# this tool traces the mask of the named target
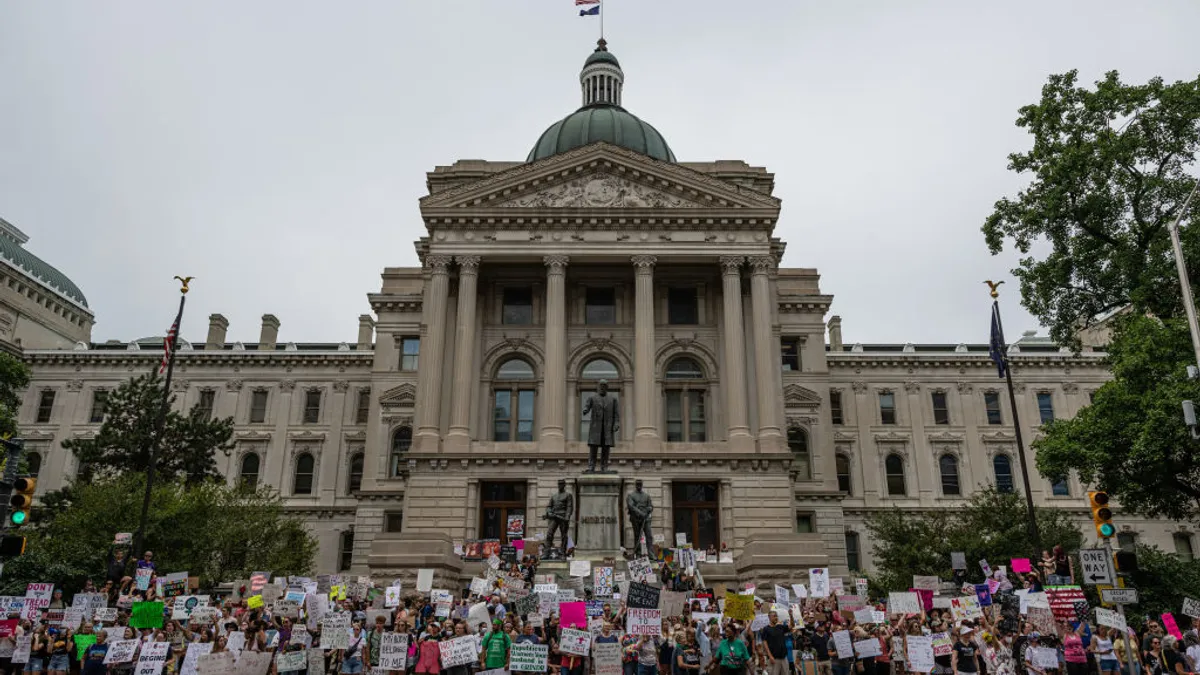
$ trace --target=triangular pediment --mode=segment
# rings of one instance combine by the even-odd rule
[[[815,392],[796,384],[789,384],[783,388],[785,407],[790,408],[811,408],[818,407],[821,403],[821,397]]]
[[[781,202],[777,198],[680,165],[656,160],[632,151],[605,143],[597,143],[531,163],[520,165],[476,181],[425,197],[421,201],[422,213],[434,212],[462,214],[479,209],[502,209],[517,212],[522,209],[703,209],[741,212],[750,215],[756,210],[777,213]]]
[[[379,400],[382,407],[387,408],[411,407],[415,405],[416,387],[412,384],[408,383],[404,383],[386,391],[381,395]]]

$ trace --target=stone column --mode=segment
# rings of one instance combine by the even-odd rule
[[[566,352],[566,305],[565,272],[569,257],[561,255],[550,255],[543,258],[547,271],[547,280],[545,320],[545,355],[539,438],[540,448],[552,452],[562,452],[565,446]]]
[[[723,383],[727,400],[728,441],[730,450],[737,452],[753,452],[754,440],[749,431],[748,420],[745,366],[744,331],[740,269],[745,256],[721,256],[720,261],[723,274],[724,351],[725,361]]]
[[[455,260],[459,265],[459,279],[457,303],[457,316],[450,423],[444,446],[446,452],[465,452],[469,450],[470,437],[469,420],[472,398],[471,380],[474,370],[473,348],[476,340],[476,304],[479,256],[456,256]]]
[[[638,255],[631,258],[635,271],[635,341],[634,376],[635,428],[634,451],[656,451],[659,447],[660,441],[656,411],[658,398],[654,390],[655,318],[654,314],[653,269],[657,257],[647,255]]]
[[[417,428],[415,433],[413,450],[423,452],[435,452],[439,449],[440,433],[440,406],[444,368],[443,363],[446,326],[446,307],[449,287],[448,268],[452,260],[450,256],[428,255],[424,261],[430,272],[430,286],[425,296],[423,312],[426,329],[422,340],[420,369],[415,413]]]
[[[776,413],[777,403],[782,392],[775,390],[775,370],[779,369],[779,344],[773,344],[771,300],[769,273],[775,266],[775,259],[771,255],[750,256],[752,305],[752,317],[756,371],[758,414],[758,437],[760,450],[782,450],[785,446]]]

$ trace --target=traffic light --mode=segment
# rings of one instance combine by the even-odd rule
[[[1089,500],[1097,535],[1103,538],[1111,538],[1116,534],[1115,527],[1112,523],[1112,512],[1109,506],[1109,493],[1101,491],[1089,492]]]
[[[0,558],[7,558],[20,556],[25,552],[26,542],[26,538],[22,536],[6,535],[0,538]]]
[[[1115,553],[1115,561],[1117,570],[1123,573],[1134,572],[1138,571],[1138,563],[1136,553],[1129,551],[1120,550]]]
[[[31,477],[23,477],[15,480],[13,484],[13,493],[10,499],[10,522],[13,527],[22,526],[28,522],[33,502],[33,494],[36,488],[36,479]]]

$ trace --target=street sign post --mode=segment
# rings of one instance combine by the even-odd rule
[[[1083,583],[1090,585],[1114,585],[1114,578],[1110,553],[1104,549],[1080,549],[1079,555],[1082,571]]]
[[[1103,602],[1116,605],[1138,604],[1138,593],[1137,589],[1127,588],[1110,588],[1100,590]]]

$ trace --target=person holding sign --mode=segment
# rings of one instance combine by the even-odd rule
[[[745,643],[738,639],[736,626],[732,623],[728,623],[725,628],[724,636],[715,653],[714,663],[719,665],[720,675],[741,675],[750,661],[750,654]]]

